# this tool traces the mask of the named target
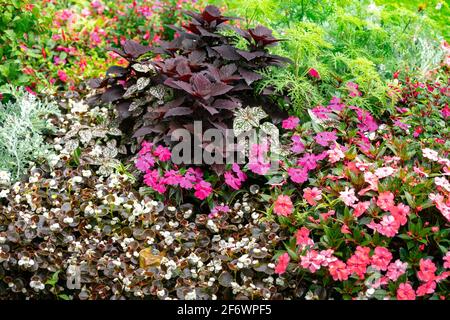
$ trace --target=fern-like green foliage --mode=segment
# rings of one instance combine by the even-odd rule
[[[47,121],[50,114],[59,115],[59,110],[56,104],[47,102],[40,101],[37,97],[23,90],[8,86],[3,92],[13,97],[8,103],[0,103],[0,171],[7,172],[12,181],[17,180],[33,162],[44,160],[49,160],[52,155],[49,147],[45,142],[45,134],[54,130],[54,127]]]
[[[275,30],[277,37],[285,39],[281,46],[274,48],[274,53],[289,57],[294,62],[289,68],[263,71],[264,79],[258,84],[260,89],[268,85],[272,86],[277,93],[288,95],[291,99],[291,104],[287,106],[282,102],[282,107],[295,114],[301,116],[306,109],[325,102],[345,89],[345,84],[350,81],[358,84],[363,96],[354,98],[352,102],[372,112],[379,117],[389,108],[390,102],[386,94],[388,88],[385,80],[391,79],[395,71],[407,68],[418,75],[424,75],[440,61],[443,52],[439,48],[439,36],[436,22],[422,12],[399,6],[394,9],[390,6],[378,6],[370,0],[353,1],[346,0],[214,0],[217,4],[225,5],[232,13],[244,17],[244,23],[248,25],[265,24]],[[307,74],[312,67],[320,73],[320,81]]]

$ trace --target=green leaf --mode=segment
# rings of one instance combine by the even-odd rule
[[[53,287],[55,286],[59,279],[59,275],[60,271],[56,271],[52,276],[51,278],[47,280],[45,284],[51,285]]]

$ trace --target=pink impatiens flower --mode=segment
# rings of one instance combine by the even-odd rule
[[[284,216],[288,216],[292,213],[293,209],[293,204],[289,196],[285,195],[279,195],[274,205],[274,212],[278,215]]]
[[[171,156],[171,153],[169,149],[160,145],[153,151],[154,155],[158,157],[160,161],[164,161],[163,162],[170,160]]]
[[[136,168],[142,172],[146,172],[149,168],[153,167],[155,163],[155,160],[153,156],[149,153],[142,155],[137,158],[135,164]]]
[[[376,231],[383,235],[387,236],[388,237],[393,237],[397,234],[400,227],[400,225],[398,221],[391,215],[384,215],[380,223],[378,224],[373,221],[371,223],[367,224],[367,227]]]
[[[353,206],[354,210],[353,212],[353,216],[357,218],[366,212],[370,205],[370,201],[365,201],[363,202],[359,202],[355,205]]]
[[[387,211],[390,207],[394,205],[394,197],[393,193],[389,191],[385,191],[380,193],[376,203],[380,208]]]
[[[271,165],[266,158],[266,153],[268,152],[269,148],[267,143],[260,144],[252,144],[249,157],[248,169],[253,172],[260,175],[265,175],[269,170]]]
[[[450,269],[450,251],[448,251],[444,257],[443,259],[444,261],[443,267],[449,269]]]
[[[371,259],[371,266],[375,269],[384,271],[387,270],[389,264],[392,259],[392,255],[387,248],[383,247],[376,247],[374,251],[374,254]]]
[[[416,296],[415,292],[411,285],[408,283],[401,283],[398,288],[397,291],[397,300],[415,300]]]
[[[68,77],[65,71],[61,70],[59,70],[58,69],[57,74],[59,78],[62,82],[66,82],[68,81]]]
[[[288,130],[295,129],[298,125],[300,121],[299,118],[292,116],[291,116],[286,119],[282,121],[282,128]]]
[[[212,192],[213,188],[212,190],[211,184],[207,182],[202,180],[194,186],[195,193],[194,194],[198,199],[203,200],[207,198]]]
[[[290,259],[288,253],[285,253],[280,256],[279,255],[277,266],[276,264],[275,270],[274,272],[279,275],[281,275],[286,272]]]
[[[429,259],[421,259],[419,263],[420,270],[417,272],[417,276],[420,281],[425,282],[429,282],[435,280],[436,275],[435,274],[435,273],[437,269],[434,263]]]
[[[246,173],[242,172],[238,164],[234,163],[232,166],[232,171],[228,171],[224,173],[225,183],[231,187],[236,190],[240,190],[242,182],[244,182],[247,178]]]
[[[349,272],[346,265],[343,261],[339,260],[338,260],[331,262],[328,267],[330,274],[335,281],[343,281],[347,280],[349,276]]]
[[[357,197],[355,195],[355,191],[353,188],[349,189],[349,187],[345,187],[345,190],[340,192],[340,197],[339,197],[347,206],[351,206],[356,202],[358,201]]]
[[[371,248],[367,247],[358,246],[356,249],[355,253],[347,260],[347,269],[350,274],[354,273],[354,274],[358,275],[361,279],[363,279],[366,272],[367,267],[370,263],[370,259],[369,252],[370,254],[370,249]]]
[[[317,134],[314,139],[318,144],[325,147],[329,145],[331,141],[332,142],[333,142],[337,140],[337,136],[335,131],[331,131],[331,132],[324,131]]]
[[[301,140],[301,137],[297,135],[293,135],[291,138],[292,142],[293,142],[292,146],[290,150],[295,153],[300,153],[304,151],[305,150],[305,146]]]
[[[289,168],[288,167],[287,172],[292,181],[296,183],[302,183],[308,180],[308,172],[306,169],[302,168]]]
[[[401,262],[401,260],[397,259],[396,261],[389,264],[386,275],[390,280],[395,281],[402,275],[405,273],[408,265],[405,261],[405,263]]]
[[[435,292],[436,286],[436,282],[434,281],[429,281],[419,286],[416,291],[417,296],[423,296],[428,294],[432,294]]]
[[[321,265],[321,258],[316,250],[308,250],[305,256],[301,256],[301,260],[300,264],[303,268],[307,269],[312,273],[313,273],[320,269]]]
[[[341,146],[337,143],[335,143],[335,145],[332,149],[328,150],[327,151],[328,156],[331,163],[335,163],[340,161],[340,160],[345,158],[345,155],[341,148]]]
[[[301,249],[305,248],[307,246],[312,246],[314,245],[314,241],[309,237],[310,231],[310,230],[305,227],[301,227],[295,234],[296,240],[296,244],[299,245]]]
[[[317,201],[322,199],[322,191],[316,187],[312,188],[312,189],[308,187],[303,190],[304,191],[303,194],[304,199],[311,205],[313,206],[317,204],[316,200]]]

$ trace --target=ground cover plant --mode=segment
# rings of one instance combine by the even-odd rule
[[[8,2],[0,19],[0,210],[0,299],[78,300],[105,299],[223,299],[446,300],[450,298],[450,114],[449,99],[450,48],[446,27],[448,4],[440,1],[387,3],[383,1],[242,1],[238,0],[184,1],[163,0],[117,1],[18,1]],[[178,142],[170,136],[182,128],[194,142],[191,149],[223,158],[231,152],[247,151],[233,161],[177,161]],[[224,135],[232,131],[233,141],[214,149],[210,129]],[[258,134],[257,140],[241,141],[238,137],[251,131]]]

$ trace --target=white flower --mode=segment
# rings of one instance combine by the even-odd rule
[[[90,170],[82,170],[82,176],[85,177],[90,177],[92,174]]]
[[[3,189],[5,190],[0,191],[0,198],[6,198],[7,196],[10,192],[11,191],[7,189]]]
[[[441,187],[447,191],[450,192],[450,182],[444,177],[436,177],[435,176],[434,181],[436,185]]]
[[[50,225],[50,230],[53,231],[58,231],[60,229],[60,225],[57,223],[53,223],[55,224]]]
[[[384,178],[389,176],[393,174],[396,171],[393,168],[389,167],[383,167],[375,170],[375,174],[379,179]]]
[[[37,281],[34,280],[30,281],[30,287],[34,289],[36,291],[43,290],[45,289],[45,285],[40,281]]]
[[[11,176],[9,172],[2,170],[0,170],[0,185],[9,185],[9,184],[11,180]]]
[[[422,148],[423,155],[424,157],[434,161],[438,161],[439,159],[438,154],[437,152],[433,150],[428,148],[424,148],[423,150]]]
[[[63,220],[64,223],[69,224],[73,223],[74,219],[71,217],[65,217]]]
[[[440,10],[442,7],[442,2],[438,2],[435,7],[436,10]]]

